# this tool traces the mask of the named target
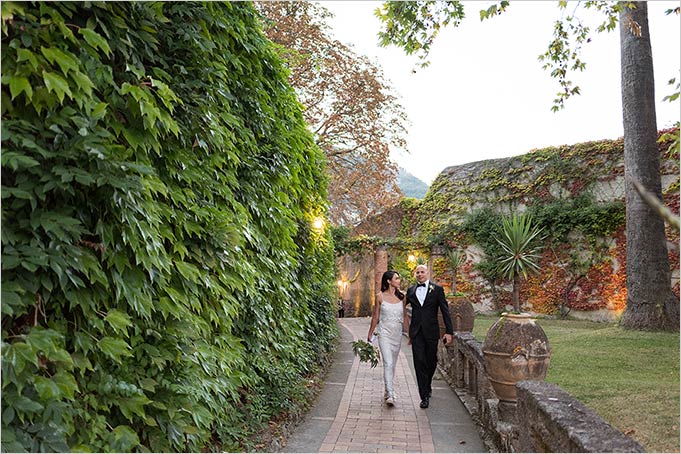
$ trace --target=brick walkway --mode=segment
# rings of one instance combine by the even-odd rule
[[[414,379],[410,371],[404,352],[400,351],[395,373],[394,385],[397,398],[395,406],[389,407],[383,404],[383,372],[381,364],[372,369],[368,363],[360,363],[359,359],[355,357],[335,419],[318,452],[434,452],[434,446],[427,413],[418,406],[420,401]],[[352,323],[350,319],[344,319],[340,322],[349,330],[355,339],[365,339],[368,328],[364,324]]]
[[[307,419],[293,435],[284,452],[369,452],[373,453],[406,452],[485,452],[484,446],[477,433],[476,428],[455,394],[442,380],[434,381],[431,408],[424,410],[419,407],[420,400],[411,362],[411,348],[403,342],[396,367],[395,380],[396,404],[390,408],[383,403],[383,374],[382,363],[372,369],[368,363],[362,363],[350,352],[349,340],[366,339],[369,323],[368,318],[347,318],[338,320],[344,335],[341,344],[341,357],[337,358],[338,367],[345,368],[345,373],[334,375],[332,371],[316,406]],[[343,383],[333,380],[343,380],[347,375],[347,380]]]

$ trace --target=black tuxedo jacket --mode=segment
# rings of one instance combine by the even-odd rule
[[[416,295],[416,285],[409,287],[406,294],[406,304],[411,304],[412,312],[409,330],[409,334],[411,338],[415,337],[419,330],[422,330],[423,334],[426,339],[434,340],[439,339],[438,309],[441,311],[447,334],[453,334],[453,326],[451,320],[447,301],[442,287],[430,281],[427,288],[427,293],[423,305],[420,304]]]

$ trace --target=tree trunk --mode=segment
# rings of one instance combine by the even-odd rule
[[[626,214],[626,269],[627,307],[622,319],[622,325],[627,328],[650,330],[679,330],[679,304],[671,289],[670,272],[666,239],[663,220],[640,198],[631,181],[637,181],[661,200],[660,162],[657,141],[657,133],[652,56],[646,2],[634,2],[635,8],[631,9],[625,6],[620,13],[621,61],[624,146]]]
[[[514,311],[519,313],[521,308],[519,295],[520,287],[520,275],[516,274],[513,279],[513,286],[512,290],[513,302]]]

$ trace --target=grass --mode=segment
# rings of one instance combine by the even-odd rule
[[[546,332],[552,352],[550,365],[546,380],[559,386],[597,413],[610,424],[639,442],[649,452],[679,452],[679,421],[680,415],[679,384],[679,333],[647,332],[626,330],[611,324],[572,320],[537,319],[538,323]],[[477,316],[473,333],[478,340],[483,342],[488,328],[499,318],[487,316]]]

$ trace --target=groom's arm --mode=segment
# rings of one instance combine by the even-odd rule
[[[439,303],[440,308],[445,326],[445,343],[447,344],[451,343],[452,339],[453,331],[453,326],[451,320],[450,313],[448,307],[448,303],[444,293],[444,289],[441,287],[439,287],[439,293],[438,297]]]
[[[408,337],[408,345],[411,345],[410,326],[410,318],[407,309],[407,301],[406,294],[403,300],[403,332],[406,332]]]

